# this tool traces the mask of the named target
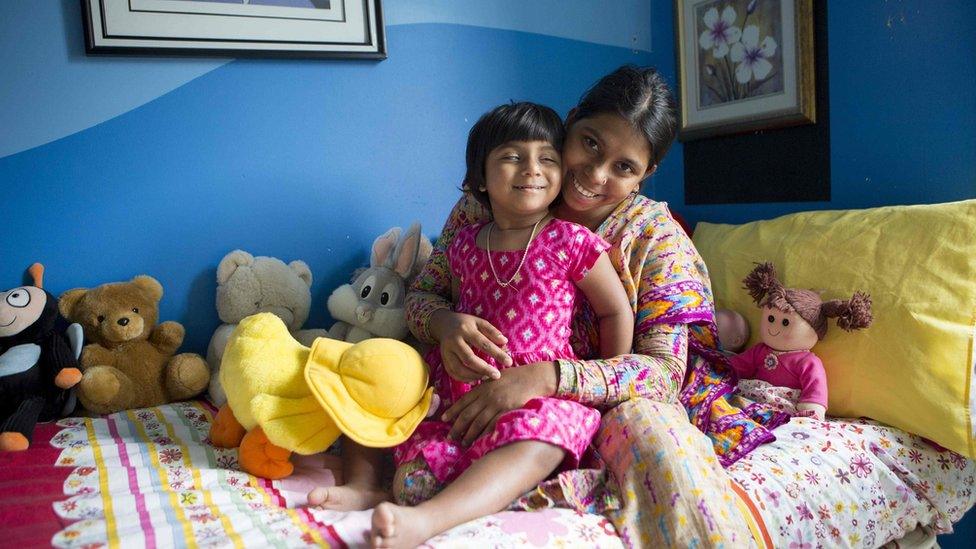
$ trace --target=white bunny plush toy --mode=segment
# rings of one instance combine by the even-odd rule
[[[409,333],[406,325],[404,299],[410,283],[426,262],[432,250],[431,242],[421,234],[420,224],[414,223],[403,233],[399,227],[394,227],[376,239],[372,245],[369,267],[359,273],[351,283],[340,286],[328,297],[327,306],[330,315],[338,321],[328,330],[328,337],[354,343],[373,337],[381,337],[404,340]]]
[[[243,318],[262,312],[270,312],[281,318],[293,335],[303,343],[310,342],[301,329],[308,317],[311,301],[312,272],[305,262],[296,260],[287,264],[277,258],[252,255],[242,250],[233,250],[221,260],[217,269],[216,309],[223,324],[216,329],[208,346],[207,361],[211,371],[211,380],[208,393],[214,405],[221,406],[226,402],[226,396],[220,381],[219,370],[225,347],[231,334]]]

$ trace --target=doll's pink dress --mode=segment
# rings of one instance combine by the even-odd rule
[[[469,226],[459,231],[446,252],[451,271],[459,280],[460,295],[454,310],[484,318],[508,337],[508,350],[515,366],[534,362],[576,358],[570,345],[571,323],[578,292],[575,282],[581,280],[609,245],[586,228],[573,223],[553,219],[542,229],[529,246],[523,265],[516,275],[523,251],[492,251],[492,261],[499,280],[506,281],[516,277],[507,288],[499,284],[489,265],[488,252],[476,245],[477,234],[484,224]],[[397,466],[422,455],[436,478],[442,482],[450,482],[480,457],[504,445],[523,440],[543,441],[567,450],[563,468],[575,468],[599,426],[600,414],[594,409],[575,402],[557,398],[533,398],[522,407],[500,415],[495,427],[466,448],[447,438],[452,424],[435,420],[424,421],[409,439],[395,449]],[[439,347],[435,347],[426,355],[436,390],[442,401],[437,417],[461,396],[471,390],[471,386],[452,381],[443,368]],[[498,367],[490,357],[479,355],[494,366]]]
[[[796,405],[803,403],[814,403],[827,408],[828,398],[826,373],[822,362],[814,353],[808,350],[777,352],[764,343],[759,343],[740,354],[730,358],[730,364],[739,379],[737,386],[737,394],[751,401],[765,404],[778,411],[784,412],[792,416],[805,415],[797,409]]]

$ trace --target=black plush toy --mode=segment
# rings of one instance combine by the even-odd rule
[[[42,288],[43,267],[35,262],[29,270],[34,280],[34,286],[22,286],[0,293],[0,451],[20,451],[28,448],[37,421],[54,419],[60,415],[70,397],[68,389],[80,381],[81,376],[75,354],[58,321],[64,323],[58,312],[57,299]]]

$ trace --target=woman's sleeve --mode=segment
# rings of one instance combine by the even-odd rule
[[[664,209],[634,213],[628,226],[640,232],[626,237],[622,234],[616,238],[617,248],[610,250],[621,254],[623,268],[628,269],[623,278],[629,280],[630,273],[641,273],[633,279],[635,306],[635,336],[633,353],[603,360],[558,360],[559,376],[557,396],[601,408],[608,408],[634,397],[648,398],[661,402],[676,402],[684,378],[689,346],[693,334],[692,325],[708,325],[714,318],[710,287],[704,265],[690,240]]]
[[[688,332],[686,324],[655,324],[635,334],[635,344],[634,353],[608,359],[586,360],[557,360],[559,371],[557,396],[599,408],[610,408],[631,398],[638,397],[648,398],[660,402],[675,402],[685,373],[688,339]]]
[[[490,212],[468,193],[464,193],[452,210],[434,246],[430,257],[412,283],[405,300],[406,320],[408,327],[415,337],[426,343],[436,343],[429,331],[429,321],[432,314],[439,309],[451,309],[451,277],[446,251],[459,229],[470,224],[490,219]]]

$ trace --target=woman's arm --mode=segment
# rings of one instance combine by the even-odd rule
[[[577,283],[578,288],[583,292],[598,318],[600,341],[600,357],[610,358],[629,353],[633,343],[634,317],[627,297],[619,278],[606,253],[601,253],[592,267]]]
[[[434,246],[431,256],[411,285],[405,301],[407,324],[412,333],[421,341],[439,344],[445,370],[455,379],[468,382],[482,379],[486,375],[496,379],[498,371],[473,352],[472,347],[477,347],[494,358],[499,363],[506,364],[511,359],[503,349],[508,340],[497,329],[488,322],[475,316],[453,312],[452,307],[452,278],[446,253],[458,230],[467,225],[490,219],[490,212],[466,192],[455,205]]]
[[[644,354],[628,354],[605,360],[538,362],[501,370],[498,380],[477,385],[444,413],[440,419],[453,424],[449,436],[468,444],[482,435],[500,414],[522,406],[531,399],[536,397],[557,396],[605,409],[634,397],[645,397],[661,402],[676,402],[678,391],[684,375],[685,358],[687,353],[687,326],[683,324],[672,325],[660,324],[649,328],[637,336]]]
[[[558,360],[558,396],[601,408],[608,408],[633,397],[643,397],[662,402],[675,402],[685,375],[688,350],[692,335],[690,324],[712,322],[714,313],[706,268],[691,241],[670,215],[665,204],[642,199],[616,214],[617,221],[608,225],[602,237],[614,244],[609,253],[635,311],[635,334],[632,354],[601,360]],[[591,325],[589,341],[595,340]]]
[[[557,360],[558,374],[557,396],[600,408],[609,408],[634,397],[648,398],[661,402],[675,402],[685,373],[688,342],[688,332],[686,324],[657,324],[645,328],[637,334],[634,344],[634,352],[609,359],[585,360]]]

